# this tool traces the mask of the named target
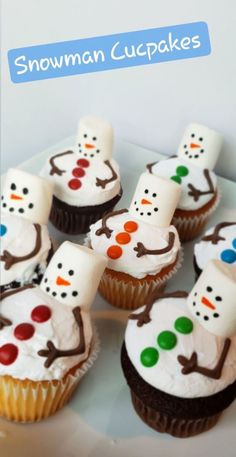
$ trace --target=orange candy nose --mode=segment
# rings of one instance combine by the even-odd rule
[[[216,308],[204,295],[201,300],[202,304],[203,304],[213,310],[217,309]]]
[[[71,283],[63,278],[59,276],[58,276],[56,280],[56,284],[59,285],[67,286],[71,285]]]
[[[143,199],[141,200],[141,204],[152,204],[149,200]]]
[[[10,198],[13,199],[17,200],[21,200],[24,198],[15,194],[11,194]]]
[[[191,143],[190,146],[190,148],[198,148],[201,146],[199,144]]]
[[[127,221],[124,225],[124,230],[125,228],[126,232],[132,233],[136,231],[137,231],[138,227],[138,224],[136,222],[132,221]]]
[[[91,144],[87,144],[86,142],[85,147],[86,148],[90,149],[95,147],[95,146]]]
[[[119,246],[114,245],[110,246],[107,250],[107,256],[112,259],[119,259],[117,258],[121,257],[122,253],[122,248]]]
[[[123,232],[116,234],[116,241],[120,244],[128,244],[130,242],[131,238],[131,237],[128,233],[124,232]]]

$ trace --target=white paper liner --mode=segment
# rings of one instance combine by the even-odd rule
[[[62,380],[55,380],[43,382],[45,381],[34,382],[25,380],[23,381],[6,376],[0,377],[0,415],[10,420],[21,422],[33,422],[41,420],[55,413],[67,403],[82,378],[91,367],[97,358],[100,348],[100,341],[97,330],[93,325],[93,335],[89,357],[75,373],[66,375]]]

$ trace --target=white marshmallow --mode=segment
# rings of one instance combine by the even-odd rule
[[[236,294],[236,266],[229,265],[218,260],[212,260],[206,266],[189,295],[187,301],[188,306],[191,312],[203,327],[210,332],[216,335],[224,337],[229,337],[236,334],[236,304],[235,300]]]
[[[53,189],[53,184],[47,180],[38,176],[33,175],[19,169],[10,168],[6,175],[3,188],[1,204],[1,209],[5,212],[14,215],[22,217],[29,220],[34,223],[47,224],[52,203]]]
[[[140,177],[137,186],[129,209],[129,213],[138,219],[158,227],[168,227],[170,224],[175,210],[181,194],[181,186],[173,181],[168,179],[164,178],[148,173],[143,173]]]
[[[221,135],[217,132],[205,126],[193,123],[188,125],[185,131],[179,146],[178,151],[178,156],[184,160],[202,169],[206,169],[213,170],[217,161],[222,145],[223,140]]]
[[[100,118],[92,116],[86,116],[81,119],[79,123],[78,132],[76,142],[76,147],[75,149],[81,157],[85,157],[89,159],[94,158],[100,159],[104,161],[111,159],[113,150],[113,128],[109,122]]]
[[[69,306],[80,306],[84,308],[89,308],[93,301],[103,272],[107,264],[107,258],[86,247],[65,241],[55,253],[46,270],[44,276],[40,285],[41,289],[62,303]]]

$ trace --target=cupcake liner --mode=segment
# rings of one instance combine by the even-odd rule
[[[87,360],[83,362],[81,366],[76,366],[65,375],[62,380],[42,381],[32,381],[28,379],[22,380],[7,376],[0,377],[0,415],[10,420],[21,422],[33,422],[42,420],[54,414],[66,404],[69,400],[81,379],[93,364],[97,358],[100,348],[100,342],[97,330],[94,328],[93,338],[91,346],[90,354]]]
[[[184,242],[190,241],[196,238],[203,230],[211,215],[215,210],[219,204],[221,197],[220,191],[218,189],[216,197],[213,203],[208,210],[203,210],[205,211],[200,214],[193,216],[178,216],[174,215],[172,222],[176,228],[179,234],[180,240]]]
[[[134,392],[130,389],[133,406],[136,412],[143,421],[149,426],[161,433],[167,433],[173,436],[181,438],[185,438],[197,435],[206,431],[210,429],[215,426],[219,419],[222,413],[218,413],[212,416],[195,419],[185,419],[176,418],[155,410],[140,400]]]
[[[122,188],[118,194],[110,200],[102,204],[98,205],[82,207],[71,206],[60,200],[54,196],[50,216],[50,220],[53,225],[59,230],[64,233],[72,235],[76,235],[86,233],[89,229],[90,225],[101,219],[104,215],[113,210],[113,209],[120,199],[122,195]]]

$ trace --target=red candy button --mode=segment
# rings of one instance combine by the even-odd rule
[[[76,190],[80,188],[82,184],[80,180],[78,179],[71,179],[68,184],[68,185],[72,190]]]
[[[124,224],[124,228],[126,231],[127,232],[131,233],[137,231],[138,227],[138,224],[136,222],[132,221],[128,221]]]
[[[34,322],[41,323],[45,322],[50,319],[51,315],[51,311],[49,307],[45,305],[39,305],[32,310],[31,317]]]
[[[112,259],[119,259],[117,258],[121,257],[122,253],[122,248],[119,246],[114,245],[110,246],[107,250],[107,254],[109,258],[110,257]]]
[[[131,238],[131,237],[128,233],[124,232],[123,232],[116,234],[116,241],[120,244],[128,244],[130,242]]]
[[[19,340],[27,340],[31,338],[34,335],[35,329],[33,325],[29,323],[23,323],[16,326],[16,327],[14,331],[14,336]]]
[[[80,159],[77,161],[77,165],[82,167],[85,168],[89,167],[90,163],[87,159],[81,159],[83,158]]]
[[[4,344],[0,349],[0,363],[3,365],[9,365],[15,362],[16,359],[18,355],[18,348],[13,344]]]
[[[85,174],[85,172],[83,168],[81,168],[77,167],[79,168],[74,168],[72,171],[73,176],[75,176],[77,178],[83,177]]]

